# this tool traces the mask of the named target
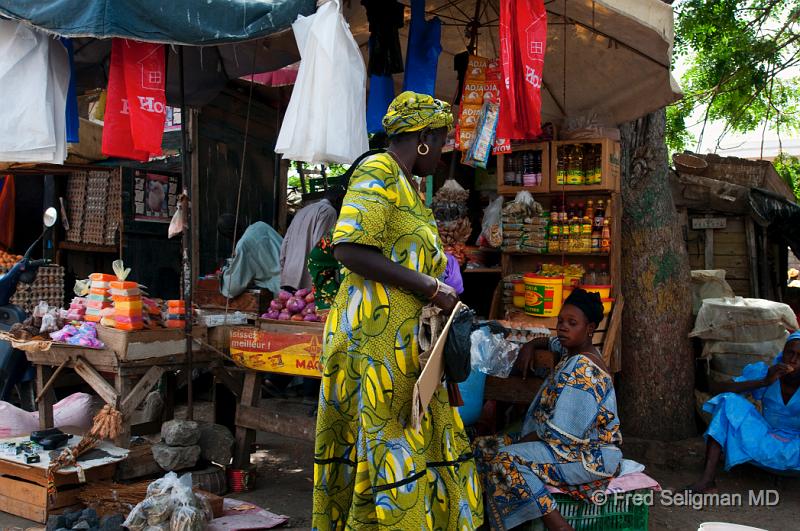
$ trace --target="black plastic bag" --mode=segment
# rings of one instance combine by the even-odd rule
[[[473,327],[475,312],[462,304],[454,318],[445,343],[444,352],[445,375],[448,382],[453,383],[461,383],[469,377],[471,370],[471,343],[470,338]]]

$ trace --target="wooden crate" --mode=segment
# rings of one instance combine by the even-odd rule
[[[0,460],[0,511],[5,512],[44,524],[50,514],[56,514],[80,504],[78,497],[82,489],[76,472],[68,474],[55,473],[55,481],[57,492],[54,499],[49,499],[47,493],[46,470],[4,460]],[[110,479],[116,470],[116,462],[104,465],[85,469],[86,483]]]
[[[97,336],[105,344],[106,348],[113,351],[121,361],[134,361],[146,359],[178,355],[186,352],[185,332],[181,329],[163,329],[128,331],[124,331],[99,325],[97,325]],[[207,343],[207,328],[195,326],[192,331],[193,336]],[[203,348],[195,342],[193,351],[199,351]]]
[[[77,495],[84,489],[80,486],[73,486],[58,489],[54,499],[49,499],[46,487],[35,483],[11,477],[0,476],[0,511],[15,515],[29,520],[44,524],[50,515],[59,513],[71,508],[82,505]]]
[[[595,192],[599,191],[614,192],[620,192],[620,143],[606,138],[599,138],[577,141],[554,141],[550,143],[550,179],[549,192]],[[563,185],[557,183],[558,163],[558,151],[561,146],[577,144],[600,144],[602,148],[602,183],[593,185]]]
[[[512,153],[519,153],[527,151],[542,151],[542,181],[540,185],[532,187],[506,185],[504,179],[504,169],[505,159],[507,155],[501,154],[497,155],[497,186],[498,194],[503,195],[515,195],[521,191],[527,191],[533,194],[538,193],[547,193],[550,191],[551,163],[550,144],[546,142],[540,143],[532,143],[513,147]]]

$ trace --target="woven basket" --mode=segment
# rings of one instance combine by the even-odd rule
[[[694,155],[685,153],[677,153],[673,155],[673,162],[676,168],[679,172],[697,175],[702,175],[708,167],[708,163],[703,159]]]
[[[192,472],[192,478],[193,486],[219,496],[224,495],[227,491],[227,480],[226,473],[224,468],[216,465],[213,465],[202,470]]]

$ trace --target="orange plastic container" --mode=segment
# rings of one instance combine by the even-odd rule
[[[181,300],[168,300],[167,302],[168,308],[185,308],[185,301]]]
[[[136,289],[139,287],[137,282],[123,281],[114,281],[110,282],[111,289],[120,290]]]
[[[117,303],[130,302],[141,302],[142,300],[140,295],[132,295],[130,296],[113,296],[111,297],[115,304]]]
[[[114,307],[118,312],[123,311],[137,311],[141,314],[143,306],[141,300],[127,301],[114,301]]]
[[[143,322],[133,323],[122,323],[117,320],[115,327],[116,328],[123,331],[130,331],[139,330],[144,328]]]
[[[89,294],[90,293],[91,294],[104,296],[108,295],[108,290],[104,288],[90,288]]]
[[[167,328],[184,328],[186,323],[185,324],[185,320],[174,320],[170,321],[167,321],[166,324]]]
[[[110,282],[118,280],[115,275],[99,273],[92,273],[89,278],[93,281]]]

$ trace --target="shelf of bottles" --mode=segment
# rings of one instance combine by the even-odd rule
[[[549,192],[586,192],[601,191],[618,192],[620,188],[620,144],[610,139],[596,139],[581,141],[552,141],[550,147],[552,169],[549,188]]]
[[[550,163],[550,146],[548,142],[514,146],[512,153],[497,155],[497,173],[498,193],[502,195],[513,195],[524,189],[532,193],[545,193],[549,191],[551,178]]]

